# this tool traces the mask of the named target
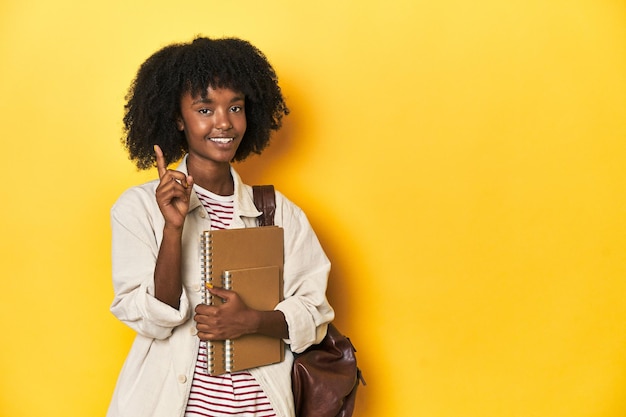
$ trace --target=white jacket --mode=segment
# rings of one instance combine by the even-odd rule
[[[165,221],[156,202],[155,191],[159,181],[155,180],[132,188],[123,193],[111,210],[113,283],[115,295],[111,310],[116,317],[138,333],[119,376],[107,417],[170,417],[183,416],[191,386],[199,342],[192,317],[195,306],[201,302],[200,241],[201,232],[210,228],[210,216],[193,192],[183,232],[183,258],[182,262],[183,290],[178,311],[154,298],[153,275]],[[284,228],[285,244],[284,287],[284,300],[276,308],[284,313],[289,329],[285,358],[282,363],[251,369],[251,373],[262,387],[279,417],[294,417],[290,374],[294,356],[288,351],[300,352],[323,338],[328,324],[334,317],[334,313],[325,296],[330,264],[304,213],[277,191],[275,223]],[[234,184],[234,215],[231,228],[254,227],[259,212],[254,205],[251,187],[242,183],[238,174],[231,168]],[[177,169],[187,174],[185,158]]]

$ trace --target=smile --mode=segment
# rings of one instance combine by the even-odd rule
[[[214,138],[209,138],[210,141],[217,143],[225,144],[234,141],[234,138],[213,137]]]

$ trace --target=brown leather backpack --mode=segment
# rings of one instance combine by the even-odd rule
[[[292,386],[294,397],[296,417],[352,417],[355,405],[356,394],[359,383],[366,384],[357,365],[355,354],[356,350],[349,339],[341,333],[331,322],[328,326],[327,334],[320,344],[313,345],[300,354],[294,354],[294,362],[292,370]],[[270,185],[253,186],[255,206],[264,213],[258,219],[259,226],[274,225],[273,219],[276,207],[274,186]]]
[[[349,339],[341,334],[333,324],[329,324],[327,334],[320,344],[311,346],[301,354],[296,354],[292,371],[292,385],[294,397],[296,416],[301,417],[347,417],[352,416],[354,409],[357,389],[360,381],[366,384],[356,363],[355,350]]]

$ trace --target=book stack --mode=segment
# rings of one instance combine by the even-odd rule
[[[283,298],[283,283],[282,278],[284,259],[284,242],[283,229],[276,226],[203,231],[201,238],[202,249],[201,258],[202,285],[206,289],[202,301],[206,304],[220,306],[223,300],[210,294],[207,287],[212,286],[222,287],[236,292],[247,306],[257,310],[272,311]],[[284,359],[284,340],[258,334],[249,334],[236,339],[207,342],[207,374],[216,375],[243,370],[279,362]]]

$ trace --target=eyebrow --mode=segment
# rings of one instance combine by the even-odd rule
[[[210,104],[214,101],[207,97],[200,97],[200,98],[193,100],[192,103],[193,105],[198,104]],[[243,95],[235,95],[230,102],[231,104],[240,101],[245,101],[245,99]]]

